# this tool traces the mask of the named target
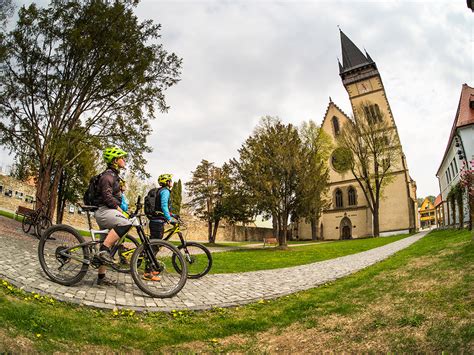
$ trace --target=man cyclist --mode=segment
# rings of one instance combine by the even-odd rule
[[[158,181],[160,187],[154,196],[156,196],[153,216],[149,217],[150,239],[162,239],[164,232],[164,224],[168,223],[175,224],[174,216],[170,211],[171,207],[170,191],[173,185],[171,174],[163,174],[159,176]],[[145,280],[158,281],[161,279],[158,276],[159,272],[147,269],[143,277]]]
[[[96,203],[99,207],[94,214],[96,221],[100,229],[108,229],[110,230],[100,247],[100,251],[97,255],[98,259],[105,264],[112,264],[114,261],[110,254],[110,248],[124,235],[129,231],[132,225],[128,218],[128,214],[121,209],[122,195],[120,184],[119,170],[125,168],[127,152],[117,147],[109,147],[104,150],[103,154],[103,158],[107,164],[107,169],[102,173],[97,186],[98,195]],[[117,283],[106,278],[106,265],[101,265],[98,270],[98,276],[97,285],[112,285]]]

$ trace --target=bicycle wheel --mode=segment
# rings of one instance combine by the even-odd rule
[[[25,215],[23,218],[22,225],[22,229],[24,232],[25,233],[29,233],[30,230],[32,225],[32,219],[30,215]]]
[[[194,242],[190,242],[186,244],[186,249],[183,245],[179,245],[178,248],[183,255],[187,265],[188,273],[188,278],[192,279],[196,279],[202,277],[207,274],[210,270],[212,265],[212,257],[210,252],[204,245]],[[179,263],[175,262],[176,260],[173,255],[172,263],[176,270],[180,273]]]
[[[141,262],[142,258],[149,259],[149,256],[144,244],[141,244],[135,251],[132,256],[131,265],[131,274],[137,286],[144,292],[153,297],[162,298],[167,298],[172,297],[180,291],[186,283],[187,275],[187,267],[183,257],[176,247],[169,243],[161,240],[154,240],[149,242],[149,245],[152,249],[158,265],[156,265],[149,271],[147,265],[152,265],[151,261]],[[158,272],[159,281],[145,280],[145,274],[150,271]],[[179,271],[174,268],[172,260],[174,257],[180,266]]]
[[[35,234],[39,240],[42,236],[44,231],[48,228],[52,226],[52,222],[50,218],[49,217],[42,215],[44,216],[40,216],[35,226]]]
[[[85,242],[84,238],[73,228],[67,225],[56,225],[45,230],[40,240],[38,248],[38,255],[41,266],[48,277],[53,281],[60,284],[69,286],[77,283],[82,280],[88,270],[90,255],[88,246],[77,246]]]
[[[110,265],[116,271],[123,273],[129,273],[130,271],[131,258],[135,250],[140,244],[136,238],[132,236],[127,236],[123,243],[118,246],[114,255],[115,263]]]

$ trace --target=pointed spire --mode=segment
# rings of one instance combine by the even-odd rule
[[[329,102],[332,103],[333,103],[331,96],[329,96]]]
[[[368,60],[368,61],[373,63],[374,62],[366,50],[364,48],[366,56]]]
[[[365,64],[369,64],[372,63],[368,59],[347,36],[343,33],[341,29],[339,29],[340,31],[343,65],[342,68],[344,72],[358,66]]]

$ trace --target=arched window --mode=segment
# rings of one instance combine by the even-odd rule
[[[338,120],[339,119],[335,116],[332,117],[332,121],[334,132],[334,133],[336,136],[340,134],[340,128]]]
[[[348,190],[348,205],[353,206],[357,205],[356,194],[355,188],[351,187]]]
[[[335,193],[335,204],[336,208],[342,208],[343,206],[343,195],[341,190],[339,189],[337,189]]]
[[[378,122],[382,122],[382,117],[378,104],[373,104],[375,105],[370,105],[364,106],[364,112],[368,123],[370,124],[374,124]]]

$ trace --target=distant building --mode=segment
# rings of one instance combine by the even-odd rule
[[[320,219],[319,228],[319,237],[323,239],[346,239],[359,238],[373,235],[373,217],[364,194],[353,174],[349,171],[342,171],[336,166],[334,158],[330,157],[329,162],[330,172],[329,191],[330,207],[324,211]],[[356,45],[340,30],[343,64],[339,63],[340,75],[344,86],[348,93],[353,110],[362,103],[369,103],[371,112],[389,121],[394,130],[399,141],[396,125],[377,66],[368,53],[363,54]],[[385,187],[379,208],[380,236],[408,232],[417,229],[418,224],[416,194],[416,184],[409,174],[406,158],[402,152],[395,168],[391,173],[392,181]],[[335,141],[342,128],[350,118],[330,99],[321,127]],[[311,239],[311,230],[308,224],[301,223],[298,232],[300,239]]]
[[[427,228],[429,228],[436,225],[436,219],[435,208],[434,203],[431,202],[429,198],[425,198],[418,211],[420,222],[420,226],[422,229]]]
[[[463,202],[461,210],[452,193],[455,189],[460,180],[460,174],[464,166],[472,166],[474,158],[474,89],[466,84],[463,84],[459,101],[453,124],[446,148],[438,170],[436,174],[439,182],[441,199],[441,208],[444,212],[443,219],[440,224],[444,226],[459,226],[461,220],[460,213],[463,215],[463,224],[467,226],[470,219],[468,198],[467,193],[463,192]]]

